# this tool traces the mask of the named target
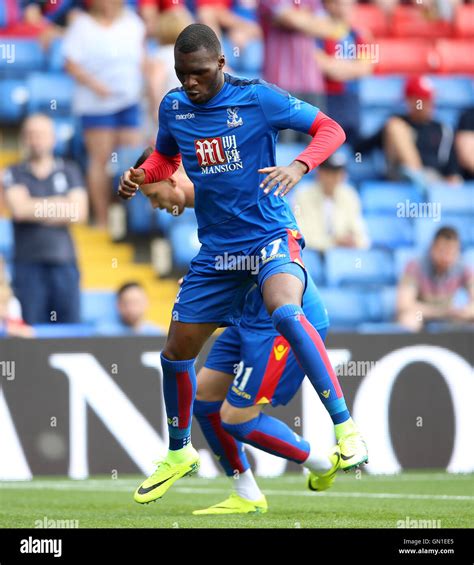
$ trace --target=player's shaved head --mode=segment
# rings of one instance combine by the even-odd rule
[[[213,30],[209,26],[198,23],[187,25],[187,27],[179,34],[175,44],[175,50],[185,54],[192,53],[203,48],[217,56],[221,55],[222,51],[221,45],[217,36]]]
[[[217,94],[224,84],[223,68],[225,64],[225,59],[222,53],[220,43],[214,31],[208,26],[201,24],[191,24],[184,29],[178,37],[175,46],[175,69],[177,77],[182,84],[189,99],[196,104],[204,104]]]

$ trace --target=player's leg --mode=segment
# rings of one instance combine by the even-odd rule
[[[204,367],[198,372],[198,386],[194,409],[194,414],[208,443],[226,474],[232,482],[233,493],[223,501],[204,509],[193,511],[195,515],[239,514],[260,513],[265,513],[268,507],[266,500],[255,479],[246,456],[243,444],[223,429],[221,420],[220,411],[227,392],[234,379],[234,375]]]
[[[335,425],[336,437],[340,443],[343,454],[341,467],[345,470],[355,467],[367,461],[367,452],[365,444],[350,417],[338,379],[332,367],[323,341],[315,328],[307,318],[301,305],[306,282],[306,275],[300,255],[299,240],[302,236],[289,230],[287,236],[279,246],[279,254],[282,258],[272,265],[269,261],[258,276],[265,305],[272,318],[274,326],[289,343],[295,356],[328,410]],[[289,256],[285,263],[285,255]]]
[[[87,176],[87,181],[90,199],[95,218],[96,225],[99,227],[106,227],[111,190],[111,179],[107,171],[107,166],[110,160],[110,156],[114,149],[115,132],[113,128],[107,125],[101,126],[94,123],[90,124],[87,120],[84,124],[84,139],[88,155]],[[101,118],[97,118],[99,124],[101,123]]]
[[[163,374],[163,393],[167,418],[169,437],[169,449],[166,458],[158,464],[154,473],[139,486],[134,495],[135,502],[147,503],[162,497],[171,486],[182,477],[195,473],[199,467],[199,457],[197,452],[191,444],[191,431],[193,404],[196,392],[196,375],[194,365],[195,359],[205,342],[218,326],[214,323],[198,323],[194,324],[171,321],[167,342],[161,356],[161,362]]]
[[[229,434],[223,429],[220,416],[220,411],[222,404],[238,370],[241,357],[241,340],[239,328],[234,326],[228,328],[216,339],[206,360],[205,365],[199,372],[197,377],[198,383],[197,394],[194,406],[194,414],[199,423],[203,433],[227,476],[231,479],[234,492],[227,499],[206,509],[195,511],[194,514],[227,514],[265,512],[267,508],[267,503],[255,480],[244,450],[244,445]]]
[[[316,445],[312,445],[301,436],[297,434],[283,421],[262,412],[262,406],[254,406],[246,408],[239,408],[231,405],[226,398],[221,409],[222,427],[237,439],[273,455],[295,462],[307,468],[312,479],[309,483],[311,490],[325,490],[331,486],[335,479],[336,474],[340,464],[340,448],[336,445],[329,454]]]
[[[165,459],[159,463],[156,471],[136,490],[135,497],[136,502],[148,502],[161,497],[175,481],[183,476],[196,472],[199,466],[199,457],[191,442],[191,432],[192,412],[196,390],[195,358],[210,335],[221,325],[233,325],[235,316],[240,316],[245,295],[251,282],[243,278],[241,273],[232,272],[229,274],[216,271],[214,258],[199,253],[191,263],[189,272],[184,278],[174,305],[167,341],[161,356],[163,376],[163,392],[167,417],[169,436],[169,450]]]
[[[333,480],[338,466],[339,454],[337,446],[329,455],[317,445],[313,445],[296,433],[284,422],[263,412],[262,407],[269,404],[275,406],[288,403],[300,387],[305,375],[299,366],[285,338],[272,333],[256,332],[240,328],[242,360],[236,376],[221,408],[221,416],[223,428],[237,439],[264,451],[305,466],[320,477],[330,474],[332,478],[325,488],[329,487]]]

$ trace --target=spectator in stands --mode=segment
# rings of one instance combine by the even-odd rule
[[[0,338],[5,337],[33,337],[33,330],[30,326],[26,325],[22,319],[21,306],[17,298],[13,295],[8,278],[6,274],[5,265],[2,257],[0,257]]]
[[[314,61],[315,43],[315,38],[338,38],[346,33],[345,27],[334,23],[323,14],[320,0],[301,0],[297,3],[286,0],[259,0],[259,14],[263,32],[264,44],[264,65],[263,74],[265,80],[291,92],[295,96],[325,110],[324,89],[324,84],[321,70],[318,64],[309,64]],[[287,130],[280,133],[280,140],[285,141],[302,140],[301,136]]]
[[[457,129],[455,140],[456,153],[462,176],[466,180],[474,180],[474,105],[464,111],[460,117]]]
[[[317,42],[319,48],[316,51],[316,60],[324,75],[328,114],[342,126],[346,134],[346,141],[354,147],[359,136],[360,120],[359,79],[370,74],[373,68],[373,63],[370,59],[370,44],[368,38],[363,38],[361,34],[351,27],[354,0],[324,0],[324,6],[330,19],[335,25],[339,24],[345,28],[345,34],[340,39],[322,39]]]
[[[435,235],[428,254],[423,258],[409,262],[401,279],[398,286],[397,313],[399,323],[413,331],[419,331],[429,322],[442,322],[464,324],[472,323],[474,319],[474,272],[464,264],[461,258],[459,236],[455,229],[448,227],[441,227]],[[465,288],[469,296],[469,303],[461,308],[454,305],[455,294],[461,288]]]
[[[444,180],[450,183],[456,183],[460,181],[454,148],[454,136],[451,128],[446,124],[433,120],[434,98],[434,89],[430,80],[424,76],[415,76],[408,79],[405,86],[405,96],[408,110],[406,114],[392,116],[381,130],[371,137],[358,144],[357,151],[364,153],[378,146],[383,147],[388,166],[388,177],[393,180],[406,179],[414,183],[424,192],[432,182]]]
[[[343,152],[337,151],[318,167],[318,181],[310,188],[301,190],[296,193],[294,211],[299,227],[304,235],[307,247],[323,252],[334,247],[344,247],[367,248],[369,244],[369,240],[361,212],[361,205],[357,192],[351,187],[345,183],[346,167],[346,158]]]
[[[77,81],[73,105],[74,111],[81,119],[88,156],[87,179],[90,196],[97,226],[104,228],[107,224],[108,207],[112,190],[108,169],[113,151],[119,145],[134,146],[140,143],[140,102],[142,90],[142,72],[145,61],[144,41],[145,31],[143,23],[137,15],[124,5],[123,0],[92,0],[90,12],[77,16],[65,34],[63,48],[66,61],[66,69]]]
[[[144,288],[137,282],[129,282],[122,285],[117,292],[117,305],[119,320],[114,323],[110,322],[99,325],[97,332],[102,335],[110,335],[114,336],[123,335],[166,335],[166,332],[154,324],[145,320],[146,313],[148,308],[148,299]]]
[[[32,325],[52,322],[65,323],[79,323],[79,278],[74,247],[69,231],[69,224],[87,221],[87,196],[79,169],[74,163],[54,158],[53,151],[55,140],[53,122],[48,116],[37,114],[27,118],[22,127],[21,141],[27,158],[19,164],[6,169],[4,176],[5,198],[13,219],[15,251],[13,265],[13,282],[16,295],[20,301],[25,321]]]

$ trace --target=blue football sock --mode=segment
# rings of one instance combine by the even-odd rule
[[[332,367],[323,341],[317,331],[307,319],[301,307],[296,305],[289,304],[280,307],[273,312],[272,319],[274,326],[286,339],[290,343],[292,350],[300,365],[314,387],[332,419],[335,425],[344,422],[350,418],[350,414],[347,408],[343,393],[336,375]]]
[[[236,472],[240,474],[244,473],[250,466],[245,453],[243,444],[227,432],[223,428],[220,416],[220,409],[222,405],[222,401],[208,402],[207,401],[195,400],[194,405],[194,415],[198,421],[205,438],[224,470],[227,476],[235,476]]]
[[[191,431],[193,404],[195,398],[196,388],[196,375],[194,367],[194,359],[179,361],[170,361],[161,354],[161,362],[163,373],[163,391],[168,423],[169,439],[169,449],[175,451],[181,449],[190,443],[191,439]]]
[[[254,446],[264,451],[283,458],[299,463],[303,463],[308,457],[310,453],[310,444],[300,436],[294,432],[283,422],[273,417],[260,413],[258,417],[246,422],[238,424],[232,424],[222,423],[222,427],[230,434],[239,440]]]

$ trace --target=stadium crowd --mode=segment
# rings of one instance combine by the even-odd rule
[[[153,145],[158,123],[157,108],[165,93],[179,84],[174,72],[173,44],[180,31],[196,20],[211,26],[222,40],[229,73],[268,81],[317,106],[341,124],[347,135],[346,144],[288,196],[306,242],[305,261],[321,290],[335,329],[410,331],[459,327],[474,323],[474,220],[474,60],[471,55],[474,35],[474,5],[456,0],[407,1],[381,0],[367,3],[339,0],[5,0],[0,7],[0,119],[3,147],[14,147],[13,156],[0,162],[0,252],[3,256],[0,283],[0,335],[34,335],[34,327],[50,323],[82,324],[80,278],[69,223],[87,223],[100,231],[108,228],[112,209],[122,206],[113,195],[118,173],[131,166],[146,145]],[[197,249],[193,211],[187,210],[178,219],[151,208],[145,198],[139,196],[122,209],[125,237],[133,242],[160,238],[170,243],[174,274],[184,272]],[[118,309],[110,319],[98,320],[92,334],[160,333],[159,329],[144,321],[146,298],[139,282],[119,289]],[[300,152],[306,136],[287,131],[281,133],[276,160],[287,164]],[[127,322],[127,297],[139,311],[134,322]]]

